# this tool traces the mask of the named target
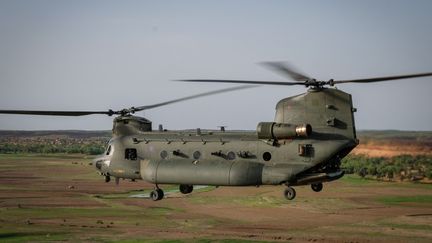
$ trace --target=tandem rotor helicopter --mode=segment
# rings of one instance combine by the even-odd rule
[[[427,73],[348,80],[333,80],[323,81],[314,79],[297,71],[285,63],[270,62],[265,64],[295,81],[290,82],[253,81],[243,80],[178,80],[188,82],[229,83],[243,84],[243,86],[209,92],[152,105],[127,108],[117,111],[46,111],[24,110],[0,110],[0,114],[44,115],[55,116],[80,116],[98,114],[116,116],[113,121],[112,137],[104,154],[94,160],[95,167],[108,183],[113,176],[118,184],[119,179],[144,180],[155,185],[155,189],[149,194],[153,201],[162,200],[164,193],[159,184],[178,184],[180,192],[187,194],[193,192],[193,185],[237,186],[286,185],[283,196],[290,201],[296,197],[294,186],[310,185],[313,191],[320,192],[323,188],[323,183],[339,179],[345,174],[340,168],[341,159],[348,155],[358,144],[354,120],[354,111],[351,95],[333,87],[337,84],[352,83],[367,83],[432,76],[432,73]],[[136,112],[195,98],[252,87],[252,85],[301,85],[308,88],[307,92],[280,100],[277,104],[274,121],[258,123],[256,131],[226,131],[223,127],[218,131],[185,130],[181,131],[166,131],[160,125],[158,130],[152,130],[152,122],[145,118],[133,115]]]

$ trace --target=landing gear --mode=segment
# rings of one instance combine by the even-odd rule
[[[187,185],[181,184],[179,187],[180,192],[183,194],[188,194],[192,192],[193,190],[193,185]]]
[[[316,192],[318,192],[322,191],[323,187],[323,184],[321,183],[317,183],[315,184],[311,184],[311,189]]]
[[[287,200],[292,200],[296,197],[296,193],[295,189],[289,186],[284,190],[284,195]]]
[[[110,182],[111,179],[109,175],[106,175],[105,177],[105,181],[106,183]]]
[[[164,193],[162,189],[158,188],[155,189],[155,190],[150,193],[150,197],[153,201],[157,201],[163,199],[164,195]]]

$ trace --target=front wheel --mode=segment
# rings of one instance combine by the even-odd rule
[[[150,193],[150,197],[153,201],[157,201],[163,199],[164,195],[164,193],[162,189],[157,189],[155,190]]]
[[[296,197],[296,193],[295,189],[291,187],[287,187],[284,191],[284,195],[287,200],[292,200]]]

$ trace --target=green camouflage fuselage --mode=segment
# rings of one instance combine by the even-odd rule
[[[358,143],[356,139],[351,96],[338,89],[311,89],[307,93],[281,100],[276,107],[275,122],[266,124],[279,129],[287,135],[281,135],[275,130],[269,130],[267,134],[260,131],[208,131],[190,130],[180,131],[151,131],[151,122],[143,118],[132,116],[119,117],[114,120],[113,137],[106,155],[97,159],[96,166],[102,174],[119,178],[142,179],[155,184],[174,184],[230,186],[245,186],[269,184],[274,185],[285,183],[291,185],[300,185],[333,180],[341,176],[339,168],[340,162]],[[312,128],[312,132],[306,136],[295,135],[294,127],[303,124],[309,124]]]

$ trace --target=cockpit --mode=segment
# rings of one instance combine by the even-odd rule
[[[94,160],[94,164],[95,168],[101,175],[105,177],[105,181],[108,182],[110,181],[110,177],[115,177],[117,184],[120,178],[135,179],[140,179],[140,162],[139,158],[138,149],[134,147],[125,146],[125,142],[121,138],[119,139],[116,138],[109,141],[103,154],[98,157]]]
[[[110,140],[107,146],[106,150],[105,150],[104,154],[98,157],[94,160],[96,169],[101,172],[104,173],[103,167],[108,167],[110,163],[111,158],[114,152],[114,147]]]
[[[105,155],[109,156],[107,155],[112,155],[114,151],[113,146],[111,143],[108,143],[107,148],[105,151]]]

